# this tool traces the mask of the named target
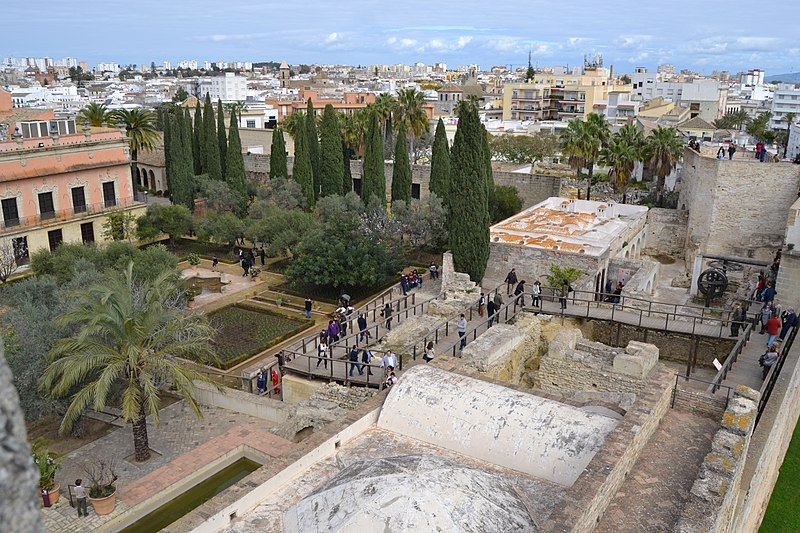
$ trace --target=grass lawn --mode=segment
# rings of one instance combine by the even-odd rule
[[[800,504],[800,424],[794,430],[792,439],[781,467],[779,476],[770,499],[764,519],[759,530],[763,533],[784,532],[800,532],[800,511],[798,511]]]
[[[296,319],[240,304],[226,307],[208,314],[210,325],[217,330],[217,335],[212,345],[220,361],[219,368],[226,370],[273,345],[305,329],[311,325],[312,321]]]

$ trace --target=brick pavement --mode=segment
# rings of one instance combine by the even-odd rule
[[[76,478],[87,478],[81,466],[95,459],[113,460],[118,477],[117,485],[121,493],[123,487],[166,465],[181,455],[191,451],[236,426],[246,424],[257,427],[264,427],[264,421],[257,418],[212,407],[200,407],[204,419],[197,419],[189,406],[183,400],[167,407],[160,412],[161,422],[158,428],[152,427],[152,421],[148,418],[148,431],[150,447],[161,455],[143,464],[130,463],[124,459],[133,454],[133,438],[130,426],[118,429],[101,438],[78,449],[67,455],[64,463],[58,472],[56,480],[62,487],[62,495],[56,505],[42,510],[43,521],[46,533],[68,533],[91,531],[125,511],[129,506],[118,500],[115,512],[106,516],[97,516],[89,504],[89,517],[78,519],[76,510],[69,505],[67,485],[73,483]]]
[[[629,532],[648,533],[672,531],[680,515],[704,457],[710,451],[713,435],[719,428],[719,422],[701,415],[670,409],[667,413],[595,529],[595,533],[608,533]]]

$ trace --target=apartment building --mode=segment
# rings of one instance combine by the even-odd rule
[[[137,216],[144,212],[146,205],[135,198],[131,178],[130,156],[124,131],[114,128],[84,128],[78,132],[73,120],[39,120],[26,118],[24,110],[12,110],[9,100],[0,90],[0,118],[15,125],[13,134],[0,141],[0,239],[11,239],[19,264],[26,263],[30,253],[42,248],[53,250],[63,242],[87,242],[102,241],[103,224],[110,211],[122,209]]]
[[[642,103],[632,100],[630,91],[620,90],[613,90],[608,92],[608,98],[604,100],[599,100],[595,102],[593,109],[595,113],[603,115],[610,124],[620,126],[630,123],[638,116]]]
[[[629,92],[629,86],[615,85],[605,69],[586,67],[584,74],[540,74],[530,83],[505,84],[503,95],[503,120],[570,120],[576,118],[583,118],[590,113],[594,112],[596,103],[605,102],[608,106],[609,92]]]
[[[632,100],[646,102],[660,97],[684,105],[690,109],[691,119],[698,116],[704,120],[710,122],[721,117],[726,112],[728,90],[726,86],[721,85],[719,81],[711,79],[697,79],[687,82],[660,81],[658,73],[648,72],[646,68],[637,67],[632,77]]]
[[[800,85],[788,84],[781,84],[775,89],[771,107],[772,117],[770,121],[770,127],[773,129],[787,129],[786,117],[787,113],[794,113],[795,119],[800,118]]]

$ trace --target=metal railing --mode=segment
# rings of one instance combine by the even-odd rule
[[[746,344],[749,339],[755,324],[752,322],[747,324],[741,336],[737,341],[725,361],[725,362],[711,383],[711,387],[709,387],[709,392],[715,394],[719,388],[723,386],[722,383],[727,377],[727,375],[743,350]]]
[[[348,359],[347,355],[339,359],[333,358],[330,353],[326,356],[306,354],[282,350],[281,355],[286,363],[296,360],[304,361],[303,364],[287,367],[290,371],[304,374],[310,377],[326,378],[330,381],[342,381],[346,385],[355,384],[381,388],[384,382],[385,371],[382,365],[371,363],[353,362]],[[387,351],[369,350],[373,355],[373,359],[382,357]],[[402,358],[398,356],[398,371],[402,369]],[[344,370],[341,376],[336,375],[336,369]],[[355,374],[350,377],[350,371],[354,366]],[[363,374],[359,373],[359,368]]]
[[[677,372],[675,374],[676,378],[671,401],[671,408],[674,408],[676,395],[678,390],[678,384],[679,378],[683,378],[685,382],[690,380],[711,385],[712,387],[716,387],[715,390],[722,388],[726,389],[725,409],[727,409],[733,389],[733,387],[716,383],[716,381],[709,381],[694,377],[687,376]]]
[[[137,195],[132,197],[122,198],[91,204],[78,205],[68,210],[52,211],[30,216],[7,219],[0,220],[0,231],[22,229],[28,227],[80,218],[104,212],[113,209],[132,207],[142,202]]]
[[[800,321],[796,321],[795,325],[790,329],[788,337],[782,343],[778,359],[770,369],[764,382],[760,390],[761,395],[759,401],[755,425],[757,425],[770,398],[792,346],[800,327]],[[791,394],[794,392],[790,391],[787,393]]]

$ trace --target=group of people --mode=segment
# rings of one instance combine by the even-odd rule
[[[279,393],[281,389],[279,385],[280,381],[280,376],[278,372],[275,368],[269,369],[264,368],[258,371],[256,379],[256,394],[261,395],[267,391],[267,384],[269,378],[272,384],[271,393]]]
[[[404,296],[413,288],[422,287],[423,284],[422,275],[418,274],[416,270],[412,269],[407,273],[401,273],[400,279],[400,283],[401,291]]]
[[[735,153],[736,153],[737,149],[735,144],[730,144],[726,150],[724,146],[720,146],[717,153],[717,159],[722,160],[726,158],[726,151],[729,160],[732,160]]]
[[[354,372],[358,372],[359,376],[363,376],[366,370],[368,376],[374,375],[371,369],[370,365],[374,357],[372,351],[367,347],[363,349],[359,349],[358,345],[354,345],[351,349],[348,356],[349,368],[348,376],[353,378]],[[395,370],[397,366],[397,356],[391,351],[387,351],[384,355],[381,361],[381,367],[384,373],[383,380],[384,387],[390,387],[396,383],[398,379]]]
[[[264,247],[262,246],[260,250],[254,247],[246,251],[242,248],[238,248],[238,254],[241,266],[243,269],[243,276],[247,276],[249,274],[250,268],[255,266],[256,262],[256,257],[260,257],[261,267],[265,266],[266,260],[266,252]]]

